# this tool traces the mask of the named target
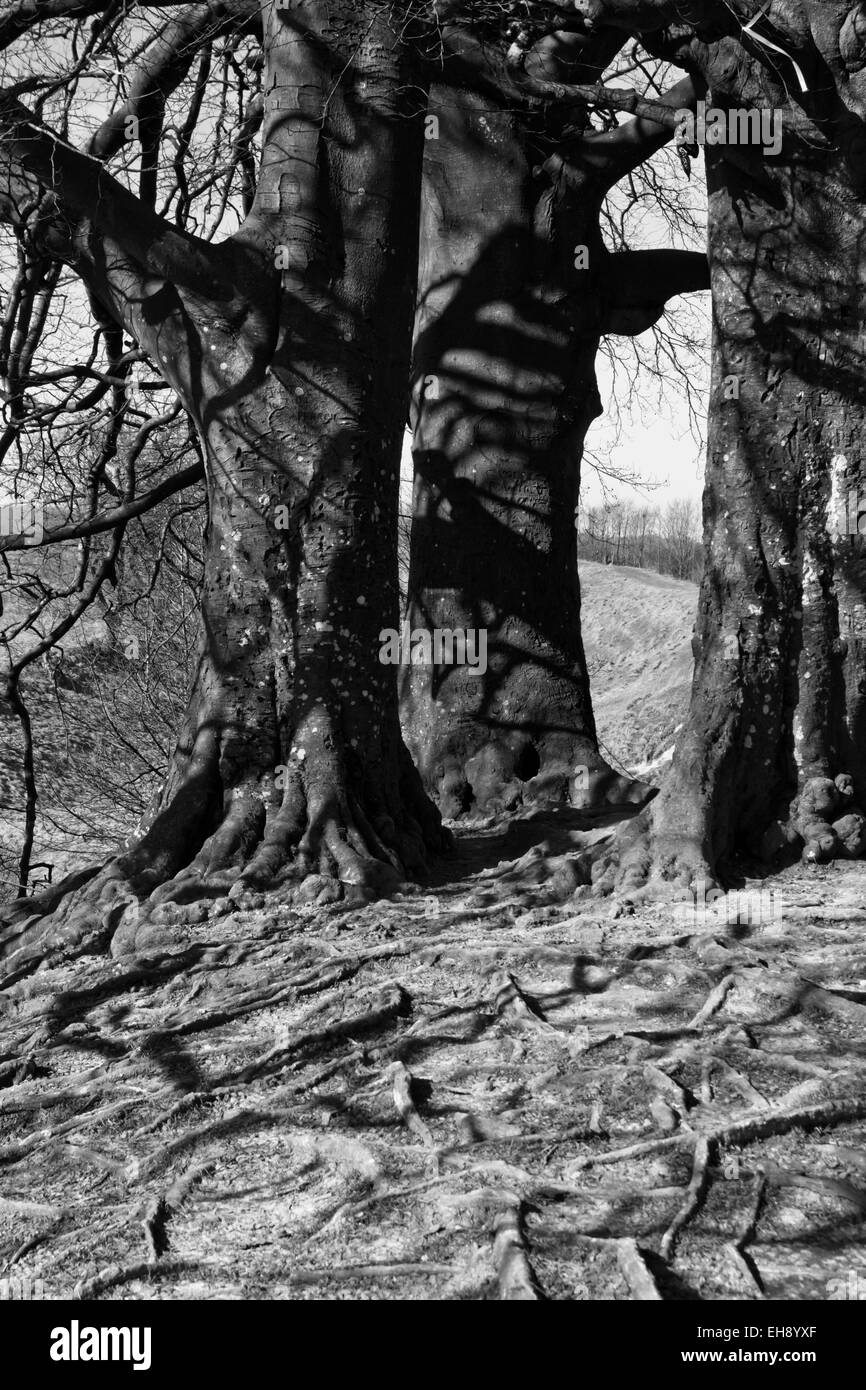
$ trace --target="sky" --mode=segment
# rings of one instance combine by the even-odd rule
[[[690,498],[700,503],[703,487],[704,445],[690,430],[688,412],[684,401],[671,391],[662,402],[647,405],[642,411],[628,413],[616,440],[610,408],[613,390],[613,378],[606,359],[600,355],[597,364],[598,387],[606,413],[593,423],[586,440],[586,453],[595,451],[616,468],[638,474],[650,486],[638,487],[608,483],[608,488],[621,498],[641,505],[662,506],[674,498]],[[581,501],[583,505],[597,505],[603,501],[602,485],[592,467],[585,463],[582,474]],[[706,390],[700,390],[702,417],[700,422],[704,433],[706,413]]]

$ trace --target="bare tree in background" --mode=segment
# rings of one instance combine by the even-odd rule
[[[578,553],[580,558],[604,563],[652,569],[659,573],[695,581],[699,580],[702,554],[698,508],[692,499],[672,499],[661,509],[624,501],[613,501],[582,508],[579,514]]]
[[[660,519],[660,528],[667,550],[670,573],[681,579],[696,579],[696,551],[700,530],[698,508],[691,498],[672,499],[665,507]]]

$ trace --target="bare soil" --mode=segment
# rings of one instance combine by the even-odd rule
[[[173,946],[150,960],[91,956],[50,964],[0,992],[0,1272],[44,1281],[45,1296],[120,1299],[801,1300],[866,1296],[863,1214],[866,1209],[866,864],[795,868],[764,882],[763,919],[748,922],[617,903],[578,885],[583,852],[614,828],[577,813],[466,833],[434,884],[361,909],[233,909],[228,900],[163,909]]]

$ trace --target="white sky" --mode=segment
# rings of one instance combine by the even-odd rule
[[[617,441],[613,443],[614,428],[609,414],[613,388],[612,375],[606,358],[600,353],[597,363],[598,385],[605,414],[592,424],[585,447],[607,458],[613,467],[640,475],[643,480],[658,485],[651,488],[631,488],[622,484],[608,484],[608,489],[624,500],[661,507],[674,498],[691,498],[700,503],[703,487],[704,449],[691,432],[685,403],[672,392],[657,410],[651,406],[627,416]],[[582,505],[594,505],[603,501],[601,485],[593,469],[585,462],[583,467],[581,499]]]

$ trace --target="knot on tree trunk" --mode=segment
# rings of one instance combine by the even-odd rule
[[[792,816],[792,826],[803,843],[801,857],[804,862],[821,863],[838,858],[860,858],[866,850],[866,817],[854,803],[853,779],[847,774],[840,774],[834,779],[822,777],[808,779],[802,788]]]
[[[839,42],[840,55],[847,71],[851,73],[861,71],[866,65],[866,4],[861,3],[854,6],[847,16],[840,31]]]

